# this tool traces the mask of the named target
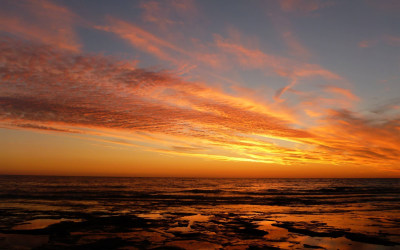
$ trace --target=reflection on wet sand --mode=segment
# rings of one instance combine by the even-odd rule
[[[49,226],[50,225],[59,223],[63,221],[73,221],[78,222],[76,221],[81,221],[81,219],[73,219],[75,220],[60,218],[62,219],[33,219],[35,220],[26,221],[22,224],[17,225],[12,228],[12,230],[26,230],[43,229]]]
[[[14,227],[5,234],[1,235],[3,247],[29,248],[49,244],[49,249],[57,249],[61,247],[60,243],[67,241],[76,246],[96,247],[98,243],[108,244],[112,247],[137,246],[141,248],[150,248],[165,246],[187,249],[246,249],[250,246],[269,247],[279,249],[300,249],[304,248],[337,249],[380,249],[394,249],[397,243],[381,237],[359,234],[363,237],[347,239],[349,230],[331,227],[321,222],[314,221],[313,223],[264,220],[265,215],[261,213],[249,215],[243,215],[232,213],[222,213],[218,210],[212,215],[197,214],[193,215],[167,214],[156,216],[144,216],[126,215],[107,217],[93,217],[81,222],[63,221],[54,224],[55,219],[39,220],[31,220],[29,224],[22,224]],[[23,237],[25,246],[16,243]],[[45,223],[50,226],[44,227]]]
[[[39,178],[35,179],[35,186],[20,181],[21,193],[0,191],[3,202],[0,208],[0,249],[201,249],[391,249],[398,249],[400,240],[399,181],[394,179],[390,184],[379,180],[364,182],[344,181],[337,187],[337,181],[317,180],[288,180],[174,179],[110,179],[104,178],[100,181],[108,183],[108,187],[90,185],[99,182],[97,178],[87,179],[58,179],[60,183],[75,183],[72,188],[65,184],[62,192],[42,188],[40,192],[26,191],[48,183]],[[72,189],[79,187],[83,190],[71,197]],[[162,182],[171,182],[175,183],[159,190]],[[3,179],[2,187],[8,187]],[[212,188],[219,191],[211,192]]]
[[[49,241],[49,236],[47,235],[37,235],[15,234],[4,234],[0,233],[0,249],[7,249],[26,250],[42,246],[48,243]]]

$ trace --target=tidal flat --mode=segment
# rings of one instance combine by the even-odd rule
[[[0,176],[0,196],[2,201],[0,205],[0,249],[400,249],[400,180],[396,179],[209,179],[187,178],[125,178],[79,177]]]

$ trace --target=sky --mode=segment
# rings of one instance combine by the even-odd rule
[[[112,1],[0,0],[0,174],[201,177],[301,177],[400,177],[400,0],[365,0],[343,1],[336,0],[200,1],[183,0]]]

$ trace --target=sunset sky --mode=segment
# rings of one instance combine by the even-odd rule
[[[233,1],[229,0],[171,1],[69,1],[0,0],[0,174],[144,176],[243,177],[400,177],[400,0],[329,1],[303,0]]]

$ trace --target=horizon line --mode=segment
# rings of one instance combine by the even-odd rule
[[[51,175],[41,174],[43,175],[37,174],[0,174],[0,177],[12,176],[14,177],[19,176],[24,177],[22,176],[29,177],[75,177],[98,178],[169,178],[174,179],[172,178],[181,179],[400,179],[400,177],[203,177],[185,176],[181,177],[175,176],[119,176],[85,175]]]

